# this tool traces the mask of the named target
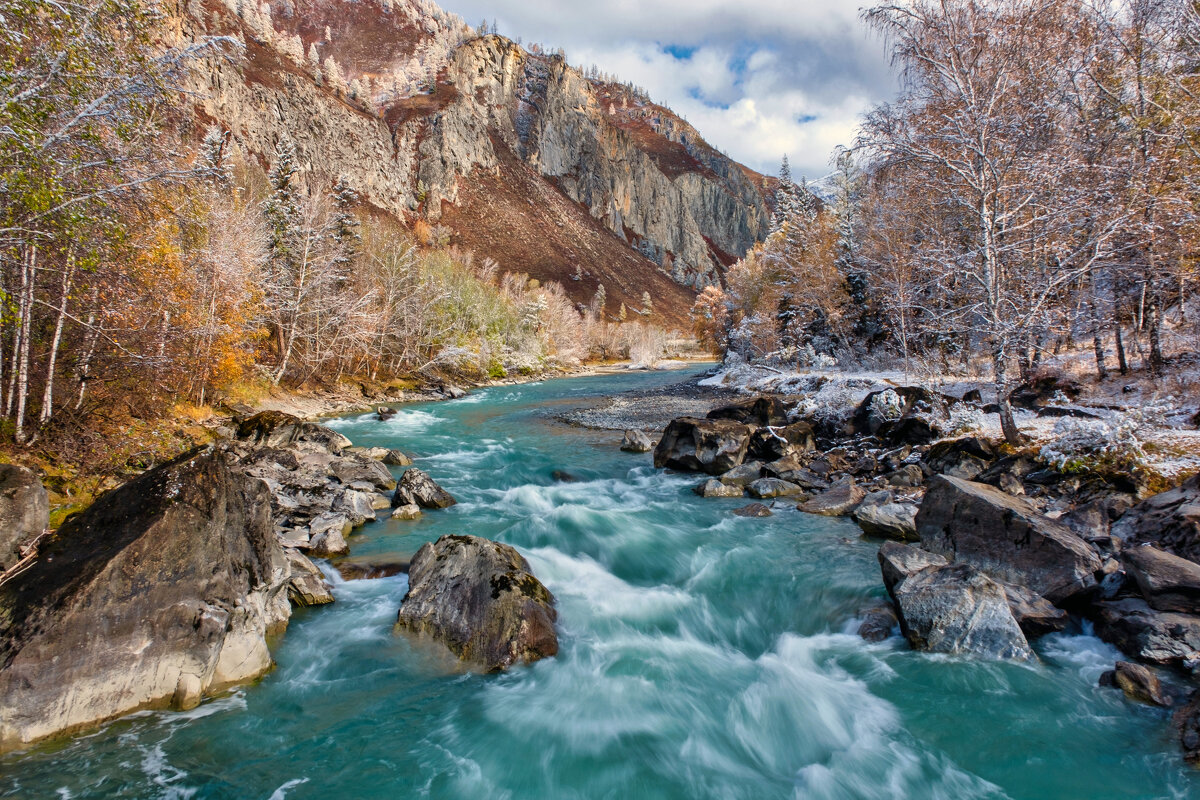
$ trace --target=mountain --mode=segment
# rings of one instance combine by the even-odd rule
[[[603,283],[609,306],[641,307],[643,292],[650,292],[659,315],[683,324],[696,288],[721,282],[722,270],[767,235],[769,180],[716,151],[685,121],[631,87],[609,82],[569,66],[562,55],[527,49],[501,36],[480,34],[426,0],[278,0],[260,5],[250,0],[193,0],[178,18],[178,34],[184,42],[218,35],[237,45],[207,59],[192,93],[197,122],[224,126],[243,149],[266,165],[281,136],[294,141],[309,187],[326,186],[342,174],[372,207],[412,225],[421,218],[456,244],[498,261],[502,269],[562,283],[575,300],[586,303]]]

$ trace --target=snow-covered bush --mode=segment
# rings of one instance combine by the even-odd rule
[[[802,399],[796,408],[800,417],[808,419],[819,428],[838,429],[848,421],[859,404],[862,393],[842,384],[829,384],[813,395]]]
[[[961,403],[952,408],[944,425],[946,433],[950,435],[962,435],[981,430],[985,424],[985,416],[982,410],[977,407],[965,403]]]
[[[902,416],[905,404],[901,397],[893,390],[889,389],[873,397],[870,404],[870,411],[873,417],[887,421],[896,420]]]
[[[1040,449],[1040,458],[1063,473],[1079,472],[1097,468],[1132,469],[1144,466],[1146,455],[1138,435],[1139,421],[1127,415],[1119,415],[1108,421],[1096,419],[1062,418],[1054,425],[1054,437]]]

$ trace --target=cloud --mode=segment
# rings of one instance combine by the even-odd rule
[[[836,145],[851,144],[859,116],[874,104],[889,99],[895,90],[883,46],[859,21],[859,2],[838,0],[758,0],[752,4],[725,0],[593,0],[584,4],[533,0],[444,0],[443,6],[475,24],[484,19],[497,20],[501,34],[565,50],[572,65],[597,67],[647,89],[652,97],[686,117],[715,146],[755,169],[774,174],[782,154],[788,153],[796,172],[815,178],[830,172],[829,157]]]

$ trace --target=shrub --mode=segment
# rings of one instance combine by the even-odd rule
[[[1054,437],[1040,449],[1040,459],[1064,473],[1117,470],[1139,470],[1145,467],[1146,454],[1138,435],[1140,421],[1127,415],[1118,415],[1110,421],[1063,417],[1054,426]]]
[[[950,435],[961,435],[981,430],[985,424],[985,416],[980,408],[963,403],[952,408],[945,424],[946,433]]]

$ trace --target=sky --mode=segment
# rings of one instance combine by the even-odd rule
[[[890,99],[896,89],[882,42],[859,21],[859,9],[867,0],[531,0],[442,0],[442,6],[475,27],[484,19],[497,21],[500,34],[553,49],[563,47],[572,66],[596,66],[646,89],[655,101],[667,105],[697,127],[709,143],[762,173],[777,174],[782,155],[788,154],[795,174],[815,179],[831,172],[829,158],[835,146],[851,144],[859,117],[874,104]]]

